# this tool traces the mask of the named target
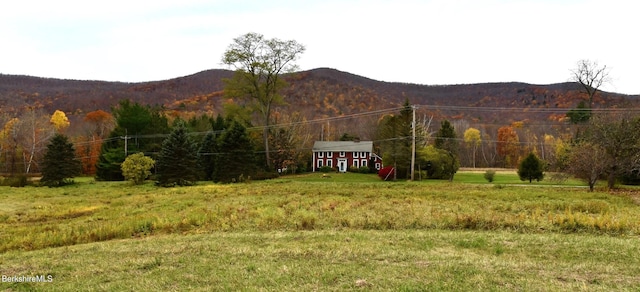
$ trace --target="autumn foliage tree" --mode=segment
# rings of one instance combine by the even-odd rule
[[[504,126],[498,129],[496,150],[498,154],[504,161],[504,165],[507,167],[515,167],[518,161],[519,154],[520,150],[520,145],[519,138],[515,129],[511,126]]]
[[[96,110],[86,114],[83,120],[84,124],[84,132],[75,138],[76,144],[76,154],[82,165],[82,173],[88,175],[92,175],[96,174],[96,164],[97,164],[103,142],[107,135],[112,131],[115,126],[115,121],[113,115],[101,110]]]
[[[478,147],[480,146],[482,142],[480,130],[473,128],[468,128],[464,133],[464,142],[466,143],[466,147],[471,150],[472,156],[472,164],[475,169],[476,166],[476,155]]]
[[[62,132],[70,126],[70,123],[65,113],[59,110],[56,110],[52,115],[50,121],[51,123],[54,127],[57,132]]]

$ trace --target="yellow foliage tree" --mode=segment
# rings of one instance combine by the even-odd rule
[[[482,143],[480,131],[478,129],[472,128],[468,128],[464,133],[464,140],[466,144],[467,142],[467,147],[471,147],[472,149],[472,160],[473,166],[475,169],[476,165],[476,155],[477,149],[481,144]]]
[[[59,110],[56,110],[53,114],[50,120],[50,121],[54,126],[57,132],[61,132],[65,130],[68,126],[69,127],[70,123],[65,113]]]

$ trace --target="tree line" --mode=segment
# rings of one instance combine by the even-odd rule
[[[331,126],[322,124],[321,134],[298,113],[288,111],[281,94],[286,83],[279,75],[295,70],[295,61],[306,48],[296,42],[264,38],[261,34],[250,33],[235,39],[222,57],[222,62],[237,70],[233,77],[225,80],[225,99],[224,114],[183,117],[168,114],[162,106],[143,105],[123,99],[109,113],[99,110],[85,114],[80,134],[63,142],[60,138],[70,124],[64,113],[57,111],[49,116],[34,108],[18,118],[6,119],[0,135],[0,161],[4,172],[9,174],[45,172],[50,159],[61,159],[54,155],[47,155],[48,151],[62,151],[61,144],[72,143],[76,163],[66,163],[81,172],[101,180],[118,180],[129,179],[138,183],[141,177],[153,176],[160,185],[189,185],[200,179],[226,182],[241,181],[250,178],[270,177],[284,171],[300,172],[309,169],[312,141],[322,139],[354,139],[363,134],[374,140],[375,152],[382,156],[384,165],[393,167],[395,179],[419,179],[423,178],[452,179],[459,167],[519,167],[526,161],[526,165],[542,165],[544,170],[567,172],[588,180],[591,187],[593,179],[606,177],[610,188],[618,181],[633,182],[638,175],[638,117],[616,115],[596,118],[592,110],[593,97],[608,72],[591,62],[582,62],[574,72],[576,81],[586,87],[589,101],[568,112],[562,129],[541,128],[537,133],[528,121],[517,121],[507,125],[487,127],[475,127],[472,120],[435,118],[433,112],[422,111],[422,117],[416,118],[416,108],[407,99],[398,112],[364,118],[347,129],[358,133],[331,131]],[[522,174],[530,180],[540,178],[536,171]],[[580,158],[586,153],[592,153],[588,158]],[[589,70],[596,70],[597,74],[589,74]]]

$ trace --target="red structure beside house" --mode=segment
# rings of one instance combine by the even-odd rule
[[[359,168],[372,166],[377,170],[382,169],[382,159],[373,152],[373,141],[315,141],[313,148],[313,170],[314,172],[323,167],[327,166],[335,169],[339,172],[346,172],[349,167]]]

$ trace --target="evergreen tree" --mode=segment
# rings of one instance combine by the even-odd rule
[[[125,152],[124,147],[110,147],[104,143],[101,149],[101,153],[96,164],[96,180],[117,181],[124,180],[124,177],[122,173],[121,166],[125,159]]]
[[[188,135],[188,131],[184,123],[179,123],[173,130],[170,135],[166,138],[162,144],[162,149],[157,160],[157,164],[158,184],[162,186],[169,186],[178,185],[182,186],[193,185],[197,180],[197,161],[198,161],[196,145],[191,140]]]
[[[215,169],[215,161],[218,150],[215,132],[209,132],[205,137],[198,151],[198,164],[203,177],[206,180],[213,180],[213,173]]]
[[[435,148],[443,150],[450,157],[448,160],[450,164],[446,168],[451,170],[447,172],[449,176],[449,180],[453,180],[454,175],[457,171],[459,167],[458,150],[458,145],[457,136],[454,128],[448,120],[441,121],[441,127],[436,135],[435,144],[434,143]]]
[[[382,141],[380,144],[383,155],[383,160],[385,165],[395,166],[396,170],[394,173],[398,178],[408,178],[410,174],[411,163],[412,131],[413,110],[407,98],[399,115],[387,116],[383,118],[378,129],[378,140]]]
[[[543,163],[534,153],[530,153],[520,164],[518,170],[518,174],[521,180],[523,181],[527,180],[531,183],[533,179],[538,181],[542,180],[544,176],[543,169]]]
[[[100,180],[123,180],[121,165],[127,155],[138,152],[149,153],[160,152],[163,139],[161,134],[165,134],[169,133],[169,128],[167,119],[162,113],[162,108],[145,106],[125,100],[121,100],[118,105],[112,109],[113,115],[116,122],[116,126],[102,146],[101,152],[98,163],[96,165],[96,178]],[[150,135],[143,138],[139,136],[145,136]]]
[[[247,177],[255,173],[256,169],[256,163],[253,143],[246,131],[246,128],[237,122],[233,121],[228,128],[218,139],[218,147],[220,154],[216,160],[216,165],[213,177],[213,181],[224,182],[232,182],[241,180],[241,177]]]
[[[569,119],[572,124],[577,124],[584,123],[588,122],[591,117],[592,113],[591,108],[587,107],[584,101],[582,101],[578,104],[576,109],[572,109],[568,111],[566,115]]]
[[[43,158],[42,176],[41,183],[47,186],[52,187],[61,186],[72,182],[70,179],[79,174],[81,170],[81,165],[80,161],[75,159],[75,150],[73,144],[69,141],[67,137],[61,134],[56,134],[52,139],[50,143],[47,147],[47,151]]]

